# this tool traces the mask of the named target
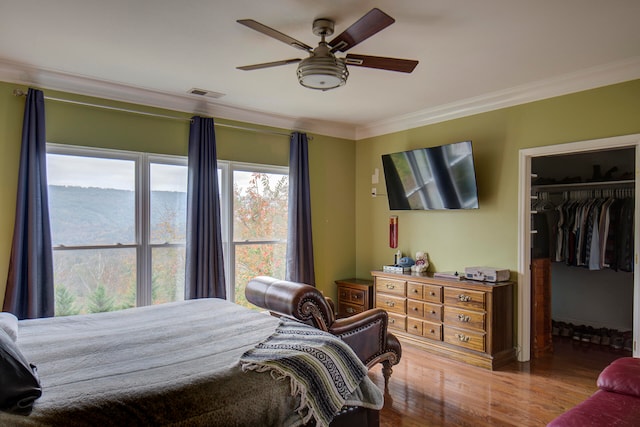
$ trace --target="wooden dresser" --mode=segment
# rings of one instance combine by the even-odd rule
[[[397,336],[428,351],[484,368],[494,369],[515,360],[513,299],[514,295],[514,282],[489,283],[466,280],[456,280],[436,278],[424,275],[387,273],[373,270],[374,282],[374,306],[387,310],[389,317],[389,326]]]
[[[337,317],[348,317],[367,310],[373,307],[373,280],[352,278],[348,279],[335,280],[337,286],[338,296]]]

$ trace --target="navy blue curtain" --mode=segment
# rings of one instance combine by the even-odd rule
[[[190,128],[188,155],[187,231],[186,248],[185,299],[216,297],[226,299],[226,292],[223,257],[219,190],[214,122],[212,118],[193,117]]]
[[[3,310],[13,313],[20,319],[47,317],[54,316],[53,258],[49,214],[46,163],[46,145],[44,97],[41,90],[28,89],[24,113],[14,230]]]
[[[288,225],[288,232],[286,262],[286,280],[304,283],[315,286],[315,279],[311,220],[311,205],[308,154],[308,139],[305,133],[295,132],[291,135],[290,146],[289,176]]]

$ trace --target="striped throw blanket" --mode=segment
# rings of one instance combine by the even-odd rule
[[[283,320],[274,334],[243,355],[240,361],[243,371],[252,370],[260,372],[269,372],[277,379],[290,378],[292,395],[300,395],[300,405],[297,409],[305,424],[314,418],[318,427],[326,427],[341,409],[345,402],[367,374],[367,370],[349,346],[337,337],[305,324],[290,320]]]

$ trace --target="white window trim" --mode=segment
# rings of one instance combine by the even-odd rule
[[[186,244],[173,242],[163,243],[150,243],[150,222],[143,219],[148,218],[150,210],[150,163],[172,164],[188,166],[187,156],[163,155],[112,149],[87,147],[53,143],[47,143],[47,154],[71,155],[135,161],[136,227],[134,244],[123,244],[69,247],[54,247],[55,250],[124,248],[136,248],[137,273],[136,306],[151,305],[151,249],[158,247],[170,247],[182,246]],[[247,242],[233,242],[233,172],[238,171],[270,173],[288,175],[290,167],[218,160],[217,165],[221,171],[219,184],[221,193],[221,227],[227,297],[228,301],[235,301],[235,244],[247,244]],[[282,241],[261,241],[258,243],[282,243]]]
[[[221,214],[223,222],[222,227],[225,267],[225,279],[227,290],[227,299],[233,303],[235,300],[235,245],[247,244],[247,242],[233,242],[234,233],[233,226],[233,172],[238,171],[270,173],[289,175],[289,166],[281,166],[240,162],[224,161],[218,161],[218,168],[223,170],[220,188],[224,188],[224,199],[221,205]],[[261,241],[258,243],[282,243],[279,241]],[[257,242],[248,242],[252,244]]]
[[[133,161],[135,166],[135,242],[131,244],[122,244],[63,247],[53,247],[53,250],[135,248],[136,252],[136,306],[152,305],[152,289],[151,285],[152,271],[151,252],[153,248],[168,247],[184,247],[185,243],[168,242],[152,244],[150,238],[150,222],[144,219],[149,219],[150,209],[150,163],[180,165],[187,166],[187,157],[144,153],[121,150],[88,147],[51,143],[47,143],[47,154],[55,154],[125,160]]]

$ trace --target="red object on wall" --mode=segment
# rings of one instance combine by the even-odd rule
[[[390,216],[389,227],[389,242],[390,248],[397,248],[398,246],[398,217],[394,215]]]

